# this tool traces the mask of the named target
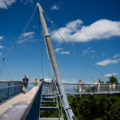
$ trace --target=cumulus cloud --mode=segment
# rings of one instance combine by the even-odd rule
[[[34,34],[34,32],[27,32],[23,34],[23,37],[27,37],[35,35]]]
[[[116,73],[108,73],[103,75],[105,76],[103,77],[110,77],[113,76],[118,74]]]
[[[29,40],[33,39],[35,34],[34,32],[27,32],[22,35],[22,39],[20,40],[19,41],[20,44]]]
[[[4,46],[0,45],[0,48],[6,48]],[[4,39],[3,38],[3,36],[0,36],[0,40]],[[1,56],[1,55],[0,54],[0,56]]]
[[[97,50],[93,50],[92,47],[88,47],[88,48],[82,51],[83,56],[84,55],[88,53],[95,53],[96,51]]]
[[[113,21],[105,19],[102,19],[95,22],[88,26],[83,25],[83,21],[82,21],[78,19],[79,20],[77,20],[67,23],[65,27],[62,27],[57,30],[52,32],[52,37],[54,40],[58,40],[59,42],[63,42],[63,40],[60,36],[59,38],[55,35],[58,34],[59,36],[59,32],[61,34],[66,42],[88,42],[93,40],[97,40],[106,39],[110,38],[114,36],[120,36],[120,21]]]
[[[103,66],[105,66],[109,64],[116,64],[120,62],[120,59],[114,59],[116,60],[109,59],[107,59],[96,63],[96,65]]]
[[[58,52],[64,49],[62,48],[57,48],[56,47],[55,52]]]
[[[0,48],[6,48],[4,46],[0,45]]]
[[[51,10],[59,10],[61,8],[57,5],[53,5],[51,8]]]
[[[21,0],[21,4],[22,3],[25,5],[29,4],[33,5],[34,1],[35,0]]]
[[[113,58],[119,58],[120,57],[120,53],[118,53],[114,55]]]
[[[0,0],[0,9],[8,9],[9,6],[16,2],[16,0]]]
[[[71,53],[68,51],[61,51],[60,53],[63,55],[67,55]]]
[[[64,49],[62,48],[57,48],[56,47],[55,52],[59,53],[63,55],[67,55],[71,53],[68,51],[64,51]]]
[[[85,51],[84,49],[82,53],[84,54],[84,55],[88,53],[89,50],[91,50],[91,47],[88,47]]]
[[[3,38],[3,36],[0,36],[0,40],[4,39]]]

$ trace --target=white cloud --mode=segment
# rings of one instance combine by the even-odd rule
[[[96,65],[103,66],[105,66],[109,64],[116,64],[120,62],[120,59],[113,60],[111,59],[107,59],[96,63]]]
[[[4,39],[3,38],[3,36],[0,36],[0,40]]]
[[[33,36],[34,34],[34,32],[27,32],[23,34],[23,37]]]
[[[55,52],[58,52],[64,49],[62,48],[57,48],[56,47]]]
[[[0,0],[0,9],[8,9],[9,6],[16,2],[16,0]]]
[[[0,45],[0,48],[6,48],[4,46]]]
[[[88,47],[88,48],[82,51],[83,56],[84,55],[88,53],[95,53],[96,51],[97,50],[93,50],[92,47]]]
[[[68,51],[64,51],[63,48],[57,48],[56,47],[55,52],[57,52],[63,55],[67,55],[71,53]]]
[[[21,0],[21,4],[22,3],[25,5],[29,4],[33,5],[34,1],[35,0]]]
[[[4,46],[0,45],[0,48],[6,48]],[[0,36],[0,40],[4,39],[3,38],[3,36]],[[1,53],[0,55],[1,57]]]
[[[84,55],[88,53],[90,49],[91,50],[93,48],[89,47],[85,50],[84,49],[82,53],[84,54]]]
[[[27,32],[22,35],[22,39],[20,40],[19,41],[20,44],[29,40],[34,41],[30,39],[33,39],[35,34],[34,32]]]
[[[120,53],[118,53],[114,55],[113,58],[119,58],[120,57]]]
[[[60,53],[63,55],[67,55],[71,53],[68,51],[61,51]]]
[[[59,40],[57,41],[62,42],[64,41],[60,36],[59,39],[58,38],[55,34],[56,34],[60,33],[67,42],[88,42],[94,40],[106,39],[110,38],[114,36],[120,36],[120,21],[113,21],[105,19],[102,19],[95,22],[88,26],[86,26],[82,25],[83,22],[82,21],[78,19],[79,20],[77,20],[67,23],[65,27],[62,27],[57,30],[52,32],[52,37],[54,40]]]
[[[53,5],[51,8],[51,10],[59,10],[61,8],[57,5]]]
[[[105,76],[103,77],[110,77],[113,76],[118,74],[116,73],[108,73],[103,75]]]

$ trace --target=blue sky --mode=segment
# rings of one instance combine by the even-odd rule
[[[54,29],[53,27],[46,18],[47,23],[51,37],[56,56],[60,70],[61,76],[64,81],[76,82],[80,79],[86,82],[92,82],[96,79],[100,79],[104,81],[108,80],[108,76],[115,75],[120,80],[120,39],[120,13],[119,15],[120,7],[119,8],[120,2],[119,0],[55,0],[0,0],[0,59],[1,57],[0,66],[0,80],[21,80],[24,75],[27,74],[31,80],[35,78],[47,77],[53,77],[49,64],[47,57],[45,45],[42,33],[41,25],[39,20],[38,11],[36,10],[35,14],[29,26],[25,32],[19,40],[15,48],[6,57],[4,62],[2,59],[7,53],[18,38],[23,30],[35,7],[37,1],[40,2],[44,10],[52,21],[57,25],[57,29]]]

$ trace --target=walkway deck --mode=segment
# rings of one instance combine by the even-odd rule
[[[35,97],[37,92],[39,88],[39,86],[37,86],[35,87],[27,93],[25,95],[24,93],[17,96],[12,99],[1,105],[0,106],[0,120],[25,120],[26,116],[26,112],[27,114],[29,109],[30,108],[34,98]]]

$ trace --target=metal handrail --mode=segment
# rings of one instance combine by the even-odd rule
[[[79,83],[65,83],[65,82],[62,84],[67,85],[79,85]],[[83,83],[83,85],[96,85],[93,83]],[[110,85],[107,83],[100,83],[100,85]],[[120,83],[115,84],[118,85],[120,85]]]
[[[5,80],[6,81],[0,81],[0,83],[7,83],[12,82],[23,83],[22,81],[18,81],[10,80],[9,81]]]
[[[10,88],[15,87],[19,87],[24,85],[11,85],[13,86],[5,87],[1,87],[0,89]]]
[[[18,94],[23,92],[23,87],[24,83],[21,81],[0,81],[0,86],[1,84],[0,89],[0,104],[12,97]]]

